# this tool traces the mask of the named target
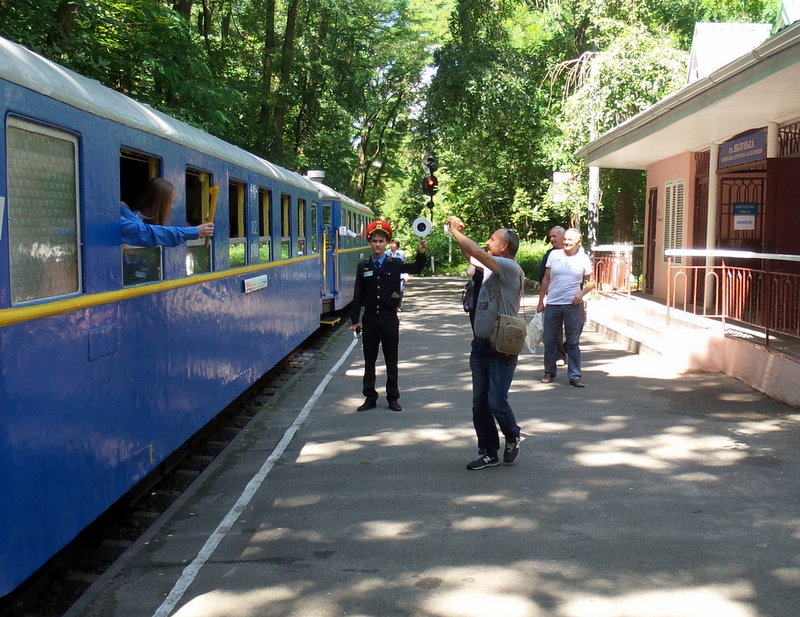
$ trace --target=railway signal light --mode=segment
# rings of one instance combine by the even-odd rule
[[[438,180],[435,175],[431,174],[425,177],[422,182],[423,193],[432,197],[437,191],[438,184]]]
[[[436,157],[433,153],[429,153],[424,156],[423,161],[423,168],[425,172],[429,174],[433,174],[438,168],[438,162]]]

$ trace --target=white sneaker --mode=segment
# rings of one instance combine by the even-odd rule
[[[561,367],[565,366],[566,365],[566,361],[562,359],[559,358],[556,362],[556,366]]]

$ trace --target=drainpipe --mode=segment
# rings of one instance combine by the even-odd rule
[[[716,230],[718,203],[718,170],[719,148],[718,144],[712,143],[710,150],[707,221],[706,250],[715,250],[717,243],[717,228]],[[713,310],[715,288],[714,277],[708,275],[713,272],[714,261],[713,257],[708,256],[705,263],[706,269],[704,303],[706,312]]]

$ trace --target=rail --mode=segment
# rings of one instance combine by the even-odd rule
[[[591,249],[592,255],[593,267],[597,293],[628,293],[639,289],[639,276],[635,274],[637,265],[642,263],[640,256],[643,245],[619,244],[610,244],[608,245],[596,245]]]
[[[668,262],[667,295],[666,304],[668,325],[671,310],[678,309],[701,316],[721,319],[723,323],[734,321],[761,331],[764,337],[765,346],[770,347],[770,339],[779,334],[800,339],[800,273],[800,256],[727,250],[670,249],[665,251]],[[674,264],[673,257],[698,257],[719,260],[719,264],[690,265]],[[759,260],[761,268],[727,265],[730,260]]]

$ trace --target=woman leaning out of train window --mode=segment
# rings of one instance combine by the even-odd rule
[[[169,221],[175,196],[175,188],[170,182],[161,178],[154,178],[146,186],[133,209],[121,203],[121,227],[122,243],[132,246],[154,247],[158,245],[167,246],[176,246],[192,239],[211,237],[214,232],[214,222],[204,223],[198,226],[181,227],[164,225]]]

